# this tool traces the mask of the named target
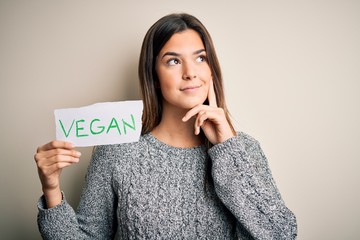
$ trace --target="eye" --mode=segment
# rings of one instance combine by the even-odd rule
[[[176,59],[172,58],[174,59],[169,59],[167,62],[168,65],[173,66],[181,63],[180,62],[178,59]]]
[[[197,57],[196,62],[206,62],[206,60],[207,60],[205,55],[201,55]]]

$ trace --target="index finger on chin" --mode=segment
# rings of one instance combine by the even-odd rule
[[[209,87],[208,98],[209,106],[213,107],[217,107],[216,94],[215,96],[214,83],[212,77],[209,83]]]

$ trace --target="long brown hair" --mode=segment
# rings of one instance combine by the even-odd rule
[[[223,87],[222,76],[220,67],[211,37],[204,25],[195,17],[188,14],[183,13],[181,14],[171,14],[163,17],[153,24],[145,35],[142,45],[138,69],[141,91],[144,106],[142,122],[143,120],[142,135],[149,132],[160,123],[162,115],[162,95],[160,89],[155,86],[159,86],[157,74],[155,69],[156,59],[160,51],[173,34],[191,29],[197,32],[201,38],[207,54],[207,60],[211,71],[214,84],[214,89],[217,101],[218,107],[223,108],[227,119],[233,131],[235,131],[231,123],[228,111],[226,106]]]

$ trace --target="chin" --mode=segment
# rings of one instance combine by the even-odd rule
[[[191,109],[197,106],[202,104],[206,104],[207,103],[207,99],[203,101],[188,101],[187,103],[183,102],[182,107],[186,109]]]
[[[199,98],[193,98],[195,97],[190,98],[186,97],[182,97],[182,98],[173,99],[172,101],[167,101],[164,99],[162,100],[164,100],[163,104],[170,106],[187,110],[189,110],[199,105],[203,104],[207,104],[207,97],[203,98],[197,97]]]

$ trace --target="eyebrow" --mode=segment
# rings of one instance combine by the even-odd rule
[[[161,59],[165,57],[166,56],[175,56],[177,57],[181,55],[181,54],[174,52],[167,52],[163,54],[161,58]],[[194,52],[193,51],[193,55],[195,55],[199,54],[206,51],[204,50],[206,49],[200,49],[198,50]]]

